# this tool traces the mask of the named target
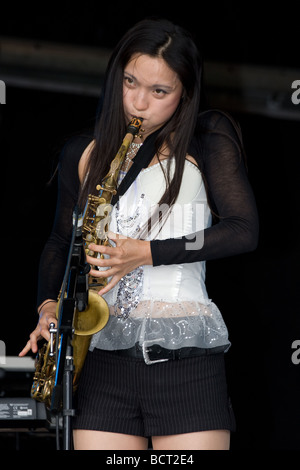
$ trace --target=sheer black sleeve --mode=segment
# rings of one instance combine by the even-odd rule
[[[56,300],[60,290],[64,275],[68,257],[72,232],[72,217],[75,206],[77,202],[80,185],[78,173],[78,165],[81,155],[92,139],[87,136],[80,136],[72,139],[66,144],[60,156],[58,170],[58,191],[56,211],[52,230],[43,250],[40,260],[38,278],[37,307],[47,298]]]
[[[195,234],[195,241],[203,240],[202,247],[196,250],[191,248],[191,237],[185,237],[173,239],[151,241],[151,249],[154,266],[185,263],[222,258],[254,250],[258,241],[258,218],[255,200],[248,178],[241,149],[241,143],[237,129],[231,120],[227,115],[217,111],[212,111],[204,114],[199,123],[189,152],[196,160],[206,183],[208,197],[212,211],[216,215],[214,224],[200,233]]]

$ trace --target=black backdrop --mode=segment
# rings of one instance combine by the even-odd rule
[[[292,342],[300,338],[298,270],[299,258],[298,230],[299,172],[298,144],[299,122],[265,117],[254,114],[235,113],[242,127],[248,159],[249,175],[257,200],[261,225],[259,246],[255,252],[229,259],[208,263],[207,281],[209,294],[220,308],[230,331],[232,346],[227,355],[228,382],[237,419],[238,428],[232,439],[232,449],[300,449],[299,407],[300,377],[300,366],[292,362]],[[46,185],[56,165],[61,147],[70,136],[84,128],[92,127],[97,105],[97,98],[30,89],[8,87],[6,105],[0,107],[0,146],[2,171],[1,198],[2,229],[1,234],[1,307],[0,339],[6,343],[6,355],[17,355],[36,323],[35,305],[38,259],[51,227],[55,208],[56,190],[55,180],[50,188]],[[262,10],[251,3],[248,8],[239,7],[237,1],[203,8],[199,1],[198,13],[180,9],[158,13],[181,23],[193,31],[199,42],[203,44],[207,59],[248,63],[297,67],[298,63],[292,14],[293,9],[286,6],[285,15],[273,9]],[[38,10],[27,16],[28,20],[21,21],[22,11],[18,17],[11,15],[1,27],[1,35],[111,47],[126,29],[137,20],[158,11],[142,11],[135,8],[128,14],[128,5],[118,5],[118,13],[111,7],[105,6],[98,15],[91,14],[87,8],[80,11],[67,2],[58,10],[50,10],[45,14]],[[290,25],[289,36],[280,33]]]

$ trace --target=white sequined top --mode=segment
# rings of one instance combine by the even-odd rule
[[[188,347],[210,348],[221,347],[225,350],[230,346],[227,329],[218,307],[209,299],[205,284],[205,261],[191,263],[155,266],[141,266],[127,275],[109,292],[104,296],[110,308],[110,317],[107,326],[92,338],[90,349],[98,348],[109,350],[131,348],[138,342],[141,346],[146,342],[147,346],[157,344],[169,349]],[[206,193],[201,174],[197,166],[186,160],[180,192],[177,200],[171,211],[163,215],[162,220],[157,216],[157,209],[164,213],[165,207],[158,207],[158,203],[165,189],[165,179],[159,162],[141,171],[135,181],[115,206],[111,214],[110,231],[134,238],[151,239],[168,239],[182,236],[197,232],[211,225],[211,214],[207,202]],[[185,244],[187,249],[200,249],[204,240],[197,239]],[[151,215],[151,231],[148,230],[148,220]],[[166,168],[167,159],[161,163]],[[174,170],[174,159],[171,166]]]

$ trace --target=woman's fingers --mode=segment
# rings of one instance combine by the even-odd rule
[[[87,256],[87,261],[91,266],[90,275],[99,278],[111,278],[106,286],[98,292],[100,295],[104,294],[114,287],[121,278],[139,266],[146,264],[152,264],[152,256],[149,241],[141,240],[110,233],[109,237],[115,244],[115,246],[111,246],[90,244],[90,249],[103,256],[95,258]],[[94,269],[93,266],[104,269]]]
[[[120,278],[119,276],[113,276],[109,283],[99,291],[98,292],[99,295],[101,295],[105,294],[115,286],[119,282]]]
[[[31,349],[33,353],[37,353],[38,349],[38,340],[42,338],[40,334],[38,332],[38,327],[30,334],[30,338],[23,349],[19,354],[20,357],[22,357],[26,355]]]
[[[38,352],[38,341],[43,338],[48,341],[50,340],[50,335],[49,328],[51,323],[57,324],[56,318],[51,314],[45,315],[40,317],[38,324],[34,331],[30,334],[29,338],[30,338],[27,342],[25,346],[19,354],[20,358],[24,356],[31,350],[34,354]]]
[[[27,344],[26,345],[19,354],[19,357],[23,357],[24,356],[31,350],[34,352],[34,351],[31,344],[31,340],[28,340]]]

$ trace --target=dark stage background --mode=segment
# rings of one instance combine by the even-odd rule
[[[299,301],[299,246],[297,225],[299,216],[299,116],[300,106],[291,103],[291,82],[287,77],[285,97],[265,113],[261,107],[236,106],[227,95],[226,107],[241,124],[248,159],[249,175],[257,200],[261,225],[259,246],[255,252],[232,258],[208,263],[208,292],[221,310],[229,329],[232,346],[226,357],[230,392],[237,419],[237,431],[232,438],[232,449],[300,450],[300,365],[292,361],[292,343],[300,338]],[[0,147],[2,172],[1,197],[1,228],[2,266],[0,339],[5,343],[7,356],[16,356],[24,345],[36,322],[35,306],[38,262],[41,251],[51,229],[56,199],[56,183],[46,186],[56,166],[60,150],[69,137],[86,128],[92,128],[98,102],[97,95],[31,85],[12,80],[6,84],[6,104],[0,107]],[[5,12],[5,21],[1,20],[0,39],[16,38],[89,47],[111,48],[128,28],[138,20],[153,14],[169,18],[191,30],[204,53],[205,60],[217,63],[263,66],[265,73],[274,69],[292,71],[293,80],[300,80],[296,33],[295,6],[264,8],[260,5],[228,1],[210,6],[197,2],[183,9],[181,5],[150,8],[122,3],[97,7],[91,2],[77,8],[72,2],[60,2],[59,6],[29,11],[29,7],[18,5],[18,17],[12,12]],[[219,107],[221,95],[214,95],[211,87],[211,103]],[[22,77],[23,69],[14,64],[14,77]],[[0,81],[7,70],[0,59]],[[286,103],[289,112],[278,112],[281,105]],[[271,100],[275,84],[270,82]],[[0,436],[0,448],[4,438],[3,432]]]

